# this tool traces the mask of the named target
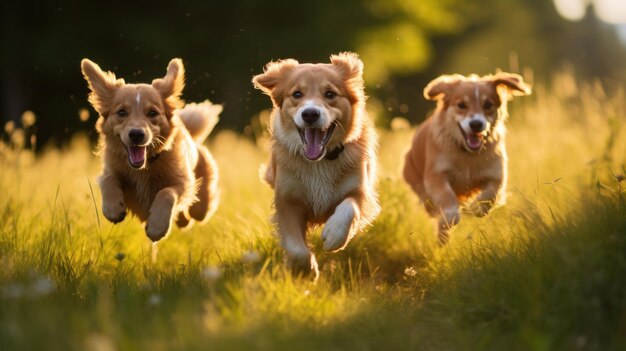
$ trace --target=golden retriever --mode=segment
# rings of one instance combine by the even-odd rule
[[[313,275],[314,279],[318,277],[318,268],[315,256],[311,253],[306,240],[307,231],[313,226],[325,223],[321,236],[324,242],[324,250],[331,252],[342,250],[353,236],[371,222],[381,212],[374,186],[376,174],[377,138],[373,124],[366,113],[362,62],[355,53],[342,53],[330,57],[330,63],[302,64],[295,60],[289,59],[267,63],[263,74],[252,77],[254,86],[270,96],[274,107],[270,121],[271,155],[264,178],[275,190],[274,202],[275,208],[274,222],[282,245],[286,251],[288,263],[295,272]]]
[[[218,202],[218,191],[217,187],[218,169],[212,156],[202,143],[216,124],[222,108],[207,101],[199,104],[189,104],[182,108],[184,104],[180,98],[184,85],[184,68],[181,59],[172,59],[163,78],[153,80],[151,84],[127,84],[110,72],[103,72],[98,65],[87,59],[81,61],[82,72],[91,91],[88,99],[100,116],[95,127],[99,133],[99,149],[104,165],[99,181],[102,194],[102,208],[104,216],[113,223],[121,222],[125,217],[128,209],[145,223],[146,235],[153,241],[158,241],[169,233],[173,219],[181,229],[189,226],[193,220],[206,221],[216,209]]]
[[[513,95],[528,95],[532,91],[519,75],[508,73],[499,73],[482,77],[475,76],[447,75],[439,77],[428,84],[424,91],[426,99],[437,101],[437,107],[433,115],[422,124],[416,132],[410,149],[406,155],[403,173],[405,179],[419,197],[429,214],[434,217],[439,217],[438,230],[438,238],[441,245],[447,242],[449,229],[460,220],[459,205],[473,198],[467,210],[478,216],[485,216],[494,205],[504,203],[507,178],[507,156],[505,146],[505,129],[504,122],[507,117],[507,101]]]

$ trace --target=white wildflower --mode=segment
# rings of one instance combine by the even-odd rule
[[[207,281],[212,283],[218,280],[222,277],[223,273],[221,269],[219,267],[215,266],[208,266],[202,270],[201,275]]]
[[[405,268],[404,273],[406,275],[410,277],[413,277],[417,275],[417,272],[413,266]]]

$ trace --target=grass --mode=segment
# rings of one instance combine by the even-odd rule
[[[597,85],[569,85],[568,94],[537,88],[534,97],[513,102],[509,129],[510,183],[508,204],[482,219],[465,217],[452,234],[450,245],[438,249],[431,223],[398,173],[412,130],[381,131],[380,185],[383,213],[365,233],[361,233],[341,254],[323,253],[318,229],[311,238],[322,271],[318,284],[292,277],[285,268],[268,219],[271,213],[271,190],[258,180],[258,167],[268,157],[262,139],[257,146],[245,138],[225,131],[211,138],[210,146],[221,167],[222,202],[212,221],[186,232],[175,231],[156,248],[149,243],[140,224],[132,218],[114,226],[100,215],[100,191],[94,183],[100,166],[89,144],[79,137],[64,149],[50,149],[37,156],[6,143],[0,151],[0,350],[44,349],[49,350],[203,350],[280,349],[373,350],[618,350],[626,348],[626,194],[615,176],[624,173],[624,97],[621,89],[609,96]]]

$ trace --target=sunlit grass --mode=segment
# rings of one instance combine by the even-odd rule
[[[212,221],[184,232],[176,230],[158,246],[158,257],[153,261],[153,249],[136,218],[113,226],[102,217],[96,177],[101,166],[85,138],[77,137],[63,150],[49,149],[36,156],[7,139],[0,149],[0,349],[95,350],[136,349],[268,349],[388,349],[392,350],[491,349],[549,350],[556,349],[617,349],[624,346],[626,322],[626,198],[618,176],[624,173],[626,142],[623,125],[626,100],[621,90],[607,95],[598,85],[573,86],[570,78],[569,89],[549,90],[538,87],[533,97],[512,101],[507,142],[510,160],[509,203],[481,219],[465,217],[452,234],[450,244],[439,250],[431,223],[400,176],[400,167],[413,130],[381,131],[380,170],[381,216],[343,252],[328,255],[322,251],[318,228],[310,237],[320,264],[321,278],[316,284],[290,276],[283,263],[283,255],[269,225],[272,191],[258,179],[258,168],[267,159],[267,149],[262,137],[256,146],[250,139],[226,131],[213,136],[209,145],[220,166],[221,204]]]

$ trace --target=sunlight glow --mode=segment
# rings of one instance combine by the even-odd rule
[[[554,0],[555,7],[560,15],[566,19],[574,21],[582,19],[585,15],[586,12],[587,2],[583,0]]]
[[[622,0],[554,0],[554,4],[559,14],[568,20],[575,21],[582,19],[586,15],[587,7],[592,3],[594,7],[594,11],[599,19],[605,22],[613,24],[622,24],[626,23],[626,1]]]
[[[603,21],[608,23],[617,24],[621,24],[626,23],[626,1],[622,0],[594,0],[594,8],[598,17]]]

